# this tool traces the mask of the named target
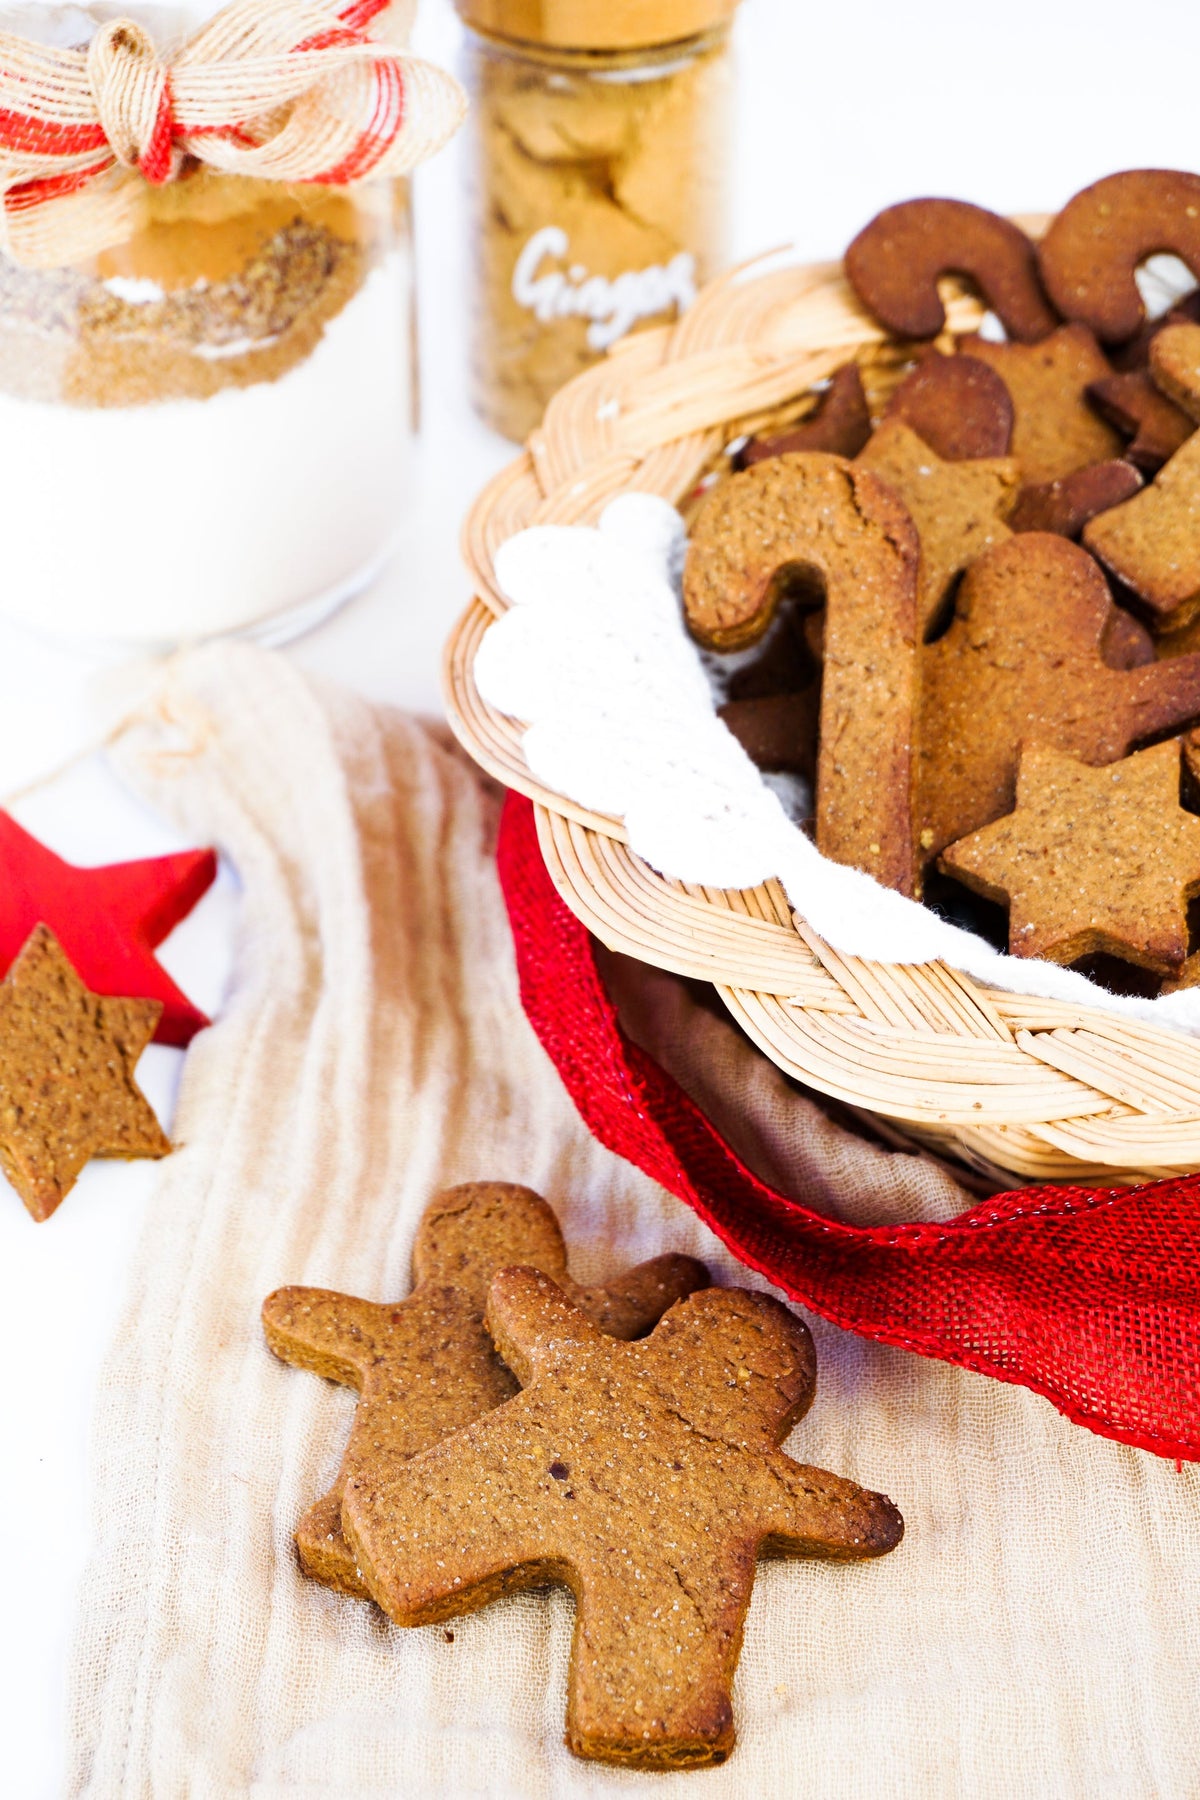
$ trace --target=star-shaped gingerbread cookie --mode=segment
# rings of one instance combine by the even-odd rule
[[[816,1359],[808,1329],[776,1299],[739,1289],[704,1289],[677,1303],[642,1343],[621,1343],[603,1335],[548,1277],[527,1269],[506,1269],[492,1281],[487,1315],[496,1343],[524,1386],[520,1395],[380,1480],[350,1483],[344,1503],[344,1521],[371,1592],[396,1623],[415,1626],[469,1612],[512,1590],[555,1580],[571,1587],[577,1605],[567,1713],[567,1745],[579,1755],[632,1766],[680,1768],[725,1760],[734,1742],[731,1688],[759,1553],[847,1560],[882,1555],[900,1541],[903,1520],[889,1500],[835,1475],[794,1462],[778,1446],[813,1397]]]
[[[919,625],[923,636],[934,621],[955,577],[990,546],[1007,540],[1011,533],[1005,521],[1018,500],[1020,465],[1010,457],[943,461],[901,417],[885,418],[857,459],[881,477],[901,499],[913,520],[920,542]]]
[[[975,562],[960,583],[951,630],[923,651],[917,818],[919,844],[927,857],[1013,809],[1021,744],[1039,743],[1096,765],[1114,762],[1140,742],[1183,725],[1200,714],[1200,655],[1190,654],[1121,670],[1107,665],[1104,652],[1118,614],[1101,571],[1083,549],[1061,536],[1033,532],[1013,537]]]
[[[36,1221],[45,1221],[56,1209],[92,1157],[158,1158],[172,1148],[133,1076],[137,1061],[152,1037],[162,1009],[160,1001],[102,997],[91,992],[79,978],[48,927],[36,926],[0,985],[0,1166]]]
[[[368,1595],[342,1533],[341,1507],[347,1481],[385,1480],[398,1464],[500,1404],[516,1391],[516,1382],[497,1354],[482,1321],[488,1288],[495,1271],[510,1264],[527,1265],[551,1273],[600,1329],[618,1338],[634,1337],[654,1324],[675,1300],[708,1282],[706,1267],[688,1256],[665,1255],[634,1267],[607,1284],[587,1289],[570,1280],[561,1229],[550,1205],[528,1188],[501,1182],[478,1182],[447,1189],[435,1197],[423,1216],[413,1251],[414,1290],[405,1300],[383,1305],[322,1289],[291,1287],[275,1291],[262,1306],[267,1344],[281,1359],[357,1389],[361,1395],[335,1487],[304,1514],[295,1536],[300,1559],[308,1575],[358,1598]]]
[[[201,850],[95,867],[78,867],[63,860],[21,827],[9,813],[0,810],[0,971],[9,966],[37,924],[46,924],[54,933],[73,968],[92,991],[108,996],[142,998],[161,1002],[156,1042],[183,1047],[210,1022],[167,975],[153,951],[190,912],[215,879],[218,864],[213,850]]]
[[[1100,417],[1087,402],[1086,391],[1090,385],[1112,375],[1113,370],[1091,331],[1082,324],[1066,324],[1037,343],[998,342],[967,336],[959,345],[968,354],[986,363],[1003,379],[1014,405],[1014,424],[1010,452],[1020,462],[1022,481],[1031,484],[1048,483],[1092,463],[1109,461],[1121,455],[1121,435]]]
[[[1102,951],[1163,975],[1179,968],[1188,950],[1187,902],[1200,892],[1200,820],[1180,805],[1180,743],[1170,740],[1103,767],[1092,767],[1054,749],[1028,746],[1021,756],[1015,811],[947,848],[940,861],[943,869],[980,894],[1009,906],[1009,949],[1014,954],[1067,963]]]

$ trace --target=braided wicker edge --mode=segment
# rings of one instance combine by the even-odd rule
[[[605,945],[666,969],[710,981],[749,1036],[787,1073],[992,1178],[1133,1181],[1200,1167],[1200,1042],[1106,1012],[992,990],[943,965],[892,965],[839,955],[793,913],[777,881],[742,892],[690,887],[659,875],[629,851],[620,822],[578,806],[536,781],[521,755],[522,727],[484,703],[473,682],[474,656],[485,630],[506,608],[494,581],[494,551],[513,532],[535,523],[594,523],[611,497],[633,488],[684,505],[734,436],[796,412],[814,385],[850,356],[858,358],[868,390],[883,393],[909,356],[909,347],[888,342],[858,306],[837,265],[755,266],[712,283],[676,326],[636,335],[557,394],[527,449],[481,493],[463,528],[463,553],[479,597],[466,609],[446,646],[445,685],[450,726],[488,773],[537,802],[540,842],[551,875],[568,906]],[[946,328],[954,335],[977,328],[981,314],[974,299],[951,293]]]

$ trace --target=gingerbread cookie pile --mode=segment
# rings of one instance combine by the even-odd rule
[[[434,1198],[421,1224],[414,1256],[415,1288],[406,1300],[382,1305],[319,1289],[282,1288],[263,1305],[267,1343],[283,1359],[359,1390],[356,1417],[335,1487],[302,1518],[295,1539],[304,1571],[347,1594],[373,1598],[399,1626],[440,1623],[515,1590],[561,1581],[575,1593],[576,1623],[569,1681],[566,1742],[578,1755],[628,1765],[675,1769],[723,1761],[734,1743],[730,1690],[759,1552],[851,1560],[883,1554],[899,1541],[903,1524],[892,1502],[836,1476],[796,1464],[777,1447],[811,1402],[816,1366],[808,1329],[775,1299],[743,1290],[709,1288],[705,1266],[685,1256],[662,1256],[596,1288],[572,1281],[556,1217],[531,1190],[493,1181],[450,1189]]]
[[[759,764],[812,778],[817,847],[904,893],[989,923],[965,891],[1008,908],[1008,949],[1065,963],[1104,958],[1107,978],[1145,990],[1200,979],[1189,904],[1200,892],[1199,754],[1183,737],[1200,715],[1200,293],[1149,321],[1134,274],[1152,252],[1173,252],[1200,279],[1200,175],[1136,170],[1101,180],[1069,201],[1037,245],[1012,223],[964,202],[922,199],[887,208],[858,235],[845,256],[846,276],[862,304],[897,342],[903,378],[869,397],[856,363],[839,369],[805,418],[735,447],[735,470],[707,490],[692,518],[683,593],[690,630],[709,650],[742,652],[722,716]],[[948,333],[939,282],[951,276],[975,288],[994,316],[998,330],[956,339]]]

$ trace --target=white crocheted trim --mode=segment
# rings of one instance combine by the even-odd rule
[[[910,963],[939,959],[987,984],[1020,993],[1097,1006],[1200,1035],[1200,989],[1149,1000],[1111,995],[1081,974],[1047,962],[1014,958],[859,872],[821,857],[718,716],[702,657],[685,629],[679,593],[686,530],[676,509],[654,496],[630,493],[610,502],[597,527],[540,526],[519,533],[499,548],[495,578],[512,608],[486,632],[475,659],[475,682],[486,701],[529,726],[521,744],[530,771],[549,789],[623,822],[633,851],[659,872],[690,883],[745,889],[777,876],[798,913],[839,952],[880,961]]]

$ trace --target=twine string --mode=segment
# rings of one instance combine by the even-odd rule
[[[146,179],[157,183],[167,178],[161,167],[165,150],[168,168],[173,170],[175,128],[167,71],[147,30],[129,20],[112,21],[98,29],[87,50],[86,75],[103,135],[117,162],[128,168],[141,168]]]
[[[451,75],[367,34],[370,24],[386,7],[386,0],[354,0],[340,12],[326,0],[234,0],[166,59],[143,26],[124,18],[101,26],[86,49],[61,49],[0,32],[0,249],[26,265],[50,266],[81,259],[116,241],[132,227],[139,202],[138,180],[161,186],[177,177],[189,159],[225,173],[289,183],[339,185],[405,174],[440,147],[460,124],[466,100]]]

